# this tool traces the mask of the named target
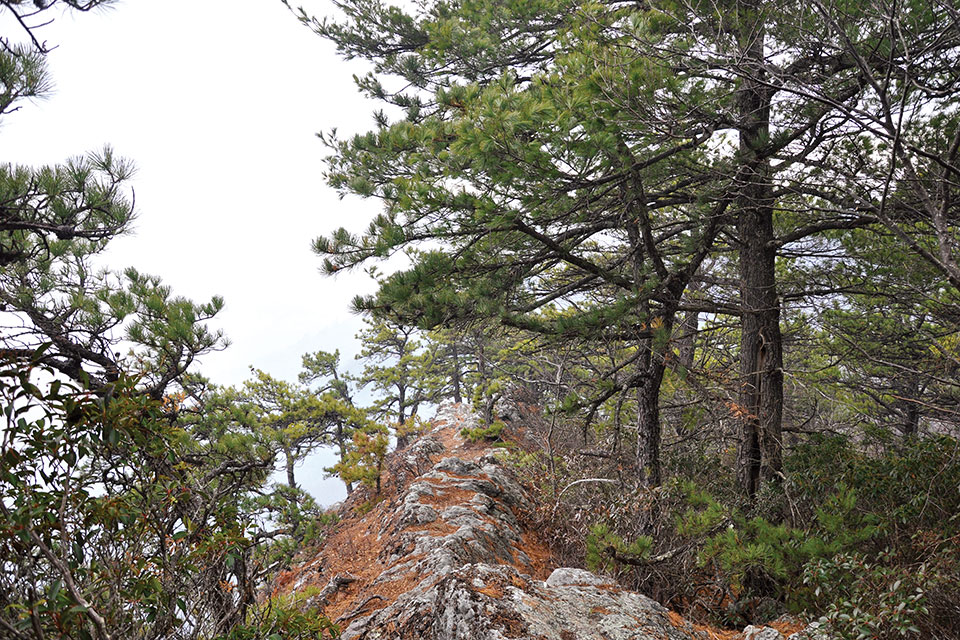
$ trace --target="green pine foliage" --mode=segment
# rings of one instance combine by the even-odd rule
[[[379,495],[381,488],[382,473],[389,442],[386,428],[378,426],[371,426],[365,429],[355,431],[350,445],[344,458],[327,471],[337,474],[347,485],[358,481]]]
[[[475,442],[490,441],[495,442],[499,440],[506,426],[504,422],[498,420],[488,425],[469,428],[465,428],[461,431],[461,435],[466,438],[471,442]]]
[[[585,561],[588,568],[594,571],[600,570],[611,572],[616,568],[617,562],[614,553],[641,561],[648,558],[653,547],[653,539],[648,536],[641,536],[628,543],[612,532],[607,524],[601,522],[593,525],[585,540]]]
[[[943,629],[944,616],[957,592],[955,579],[960,573],[960,556],[953,541],[960,532],[960,499],[954,489],[960,481],[960,467],[954,461],[959,446],[956,440],[945,438],[916,441],[880,456],[858,454],[847,439],[834,438],[810,443],[788,459],[788,468],[794,472],[786,489],[791,495],[792,522],[773,522],[761,516],[747,517],[733,506],[725,506],[700,488],[687,483],[681,488],[690,506],[678,517],[678,534],[696,541],[700,565],[716,569],[743,603],[772,598],[790,610],[818,617],[822,614],[842,638],[882,633],[884,638]]]

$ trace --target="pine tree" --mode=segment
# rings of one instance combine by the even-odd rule
[[[559,340],[601,343],[616,339],[636,348],[626,366],[632,374],[600,376],[606,382],[585,405],[591,418],[607,399],[636,389],[641,424],[637,466],[653,485],[659,482],[659,395],[679,312],[732,313],[740,322],[738,401],[740,486],[751,500],[763,483],[777,485],[782,475],[783,355],[779,262],[827,234],[894,220],[884,204],[894,192],[911,196],[900,201],[930,219],[939,254],[914,239],[910,247],[948,271],[952,232],[938,206],[951,206],[950,187],[953,115],[944,117],[945,136],[927,153],[922,143],[896,138],[906,124],[925,126],[909,95],[942,108],[949,101],[929,87],[954,81],[948,66],[957,31],[946,6],[859,10],[817,3],[734,0],[711,6],[666,2],[650,8],[624,3],[594,4],[548,0],[530,3],[423,4],[411,14],[369,2],[339,2],[347,19],[341,23],[304,20],[348,56],[373,60],[376,74],[359,80],[363,92],[405,111],[395,122],[380,114],[376,131],[344,141],[331,137],[330,183],[342,191],[383,199],[385,212],[357,237],[343,230],[315,242],[330,273],[422,244],[410,267],[383,280],[378,296],[356,300],[356,307],[427,327],[481,317]],[[682,300],[707,255],[726,260],[735,255],[739,300],[716,299],[699,309]],[[870,152],[878,143],[895,148],[897,190],[889,179],[871,192],[856,185],[861,172],[871,181]],[[942,190],[928,188],[916,168],[921,157],[936,166]],[[901,82],[894,66],[914,58],[913,74]],[[407,82],[401,92],[386,91],[384,78],[395,75]],[[883,122],[868,115],[877,100],[883,107]],[[548,304],[564,310],[557,319],[547,319]],[[855,38],[840,25],[858,27]],[[891,225],[910,240],[902,223]]]
[[[367,327],[358,334],[363,349],[357,357],[366,363],[358,381],[361,387],[370,387],[379,394],[371,409],[374,416],[399,428],[416,415],[422,404],[434,401],[436,388],[431,382],[433,362],[431,351],[423,349],[414,327],[406,326],[385,320],[367,320]],[[403,448],[407,442],[407,435],[397,434],[397,448]]]
[[[133,199],[128,187],[134,166],[107,148],[57,165],[33,168],[7,163],[0,166],[0,310],[6,311],[0,347],[4,358],[28,363],[38,345],[48,344],[40,363],[75,381],[96,388],[114,382],[122,369],[141,376],[144,389],[158,401],[170,385],[180,379],[198,355],[227,346],[223,334],[205,325],[224,305],[218,296],[201,305],[174,295],[157,277],[142,274],[131,268],[118,273],[94,267],[94,261],[112,239],[128,230],[134,217]],[[10,37],[0,37],[0,117],[24,106],[25,101],[47,95],[51,86],[44,61],[51,48],[39,33],[59,5],[83,12],[111,4],[109,0],[46,2],[2,1],[0,12],[13,17],[27,42],[17,43]],[[134,345],[128,353],[121,352],[124,338]]]

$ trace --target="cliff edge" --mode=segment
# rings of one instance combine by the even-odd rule
[[[319,606],[341,627],[344,640],[375,639],[499,640],[513,637],[546,640],[735,640],[782,640],[795,626],[748,628],[742,633],[724,632],[693,624],[641,594],[619,588],[615,582],[581,569],[554,566],[550,550],[524,522],[533,507],[525,491],[486,446],[466,441],[459,432],[472,421],[465,409],[453,406],[440,410],[430,431],[388,459],[381,495],[364,504],[356,491],[341,508],[341,522],[317,553],[276,578],[274,594],[313,591],[310,604]],[[790,635],[790,640],[812,638],[809,632]]]

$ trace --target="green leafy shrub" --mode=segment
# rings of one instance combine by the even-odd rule
[[[787,460],[797,510],[803,515],[814,510],[819,527],[842,532],[848,525],[823,516],[818,505],[828,487],[845,486],[856,487],[856,511],[873,529],[873,536],[822,552],[805,567],[803,580],[814,592],[810,610],[822,612],[839,635],[855,638],[873,628],[875,637],[898,637],[919,632],[922,637],[940,637],[958,632],[956,620],[960,620],[960,515],[960,443],[954,438],[941,436],[908,440],[878,455],[867,455],[842,437],[815,438]]]
[[[243,496],[264,486],[272,466],[272,453],[242,431],[231,431],[228,437],[195,439],[187,429],[169,419],[163,403],[138,390],[137,380],[123,375],[107,387],[93,391],[64,383],[35,362],[1,361],[0,366],[0,405],[4,421],[0,448],[0,554],[5,566],[0,575],[0,626],[13,638],[173,638],[189,629],[195,636],[215,634],[241,616],[256,585],[254,571],[258,535],[263,532],[252,514],[243,510]]]
[[[379,493],[375,495],[357,505],[356,509],[356,513],[360,515],[365,515],[371,511],[381,502],[386,498]]]
[[[841,486],[855,487],[859,512],[873,514],[882,541],[877,547],[905,548],[911,546],[911,536],[919,530],[942,530],[949,534],[960,533],[960,524],[953,517],[960,509],[960,444],[956,439],[941,436],[911,440],[878,456],[871,456],[857,450],[847,439],[840,437],[816,437],[785,460],[796,507],[801,518],[811,516]]]
[[[901,637],[922,634],[918,624],[920,618],[929,614],[927,593],[939,579],[931,574],[925,565],[915,568],[908,568],[888,549],[872,557],[854,552],[838,554],[830,558],[819,558],[811,561],[804,567],[803,582],[813,588],[823,620],[835,637],[852,640],[867,638]]]
[[[499,440],[506,426],[504,422],[497,420],[486,426],[482,426],[474,428],[465,428],[460,431],[461,435],[473,443],[484,441],[495,441]]]
[[[960,505],[960,468],[957,442],[949,437],[910,441],[877,457],[864,454],[842,438],[816,438],[788,459],[789,478],[784,495],[794,518],[781,522],[763,516],[743,514],[736,506],[724,505],[706,491],[688,482],[678,483],[689,505],[677,519],[677,532],[698,545],[700,566],[717,570],[745,609],[753,609],[762,600],[773,599],[789,610],[824,619],[839,638],[876,638],[934,634],[951,628],[958,614],[960,559],[957,546]],[[762,504],[754,510],[763,513]]]

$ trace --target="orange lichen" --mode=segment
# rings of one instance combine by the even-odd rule
[[[476,589],[476,592],[483,594],[495,599],[501,599],[504,595],[504,591],[499,585],[495,584],[492,584]]]
[[[405,531],[432,535],[433,536],[445,536],[456,532],[458,528],[442,520],[432,522],[405,529]]]

